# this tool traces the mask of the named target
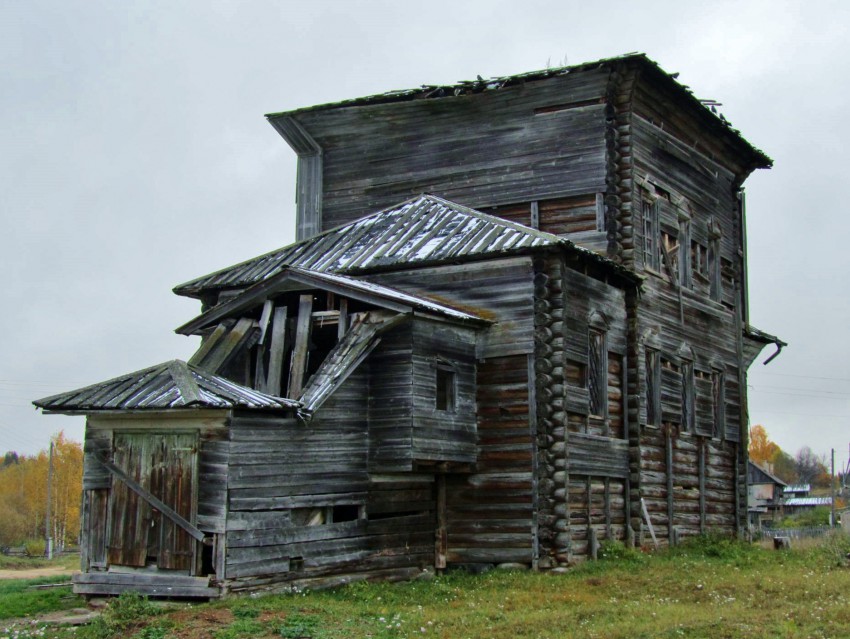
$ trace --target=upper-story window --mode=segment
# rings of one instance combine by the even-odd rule
[[[592,326],[589,331],[588,349],[587,385],[589,396],[589,409],[591,415],[599,417],[607,417],[608,399],[608,380],[607,335],[602,321],[592,321]]]
[[[719,369],[713,369],[711,375],[714,432],[714,436],[722,439],[725,438],[726,424],[726,409],[725,374],[723,370]]]
[[[642,202],[642,209],[644,229],[644,267],[656,270],[660,270],[659,256],[659,210],[657,202],[653,202],[646,198]]]

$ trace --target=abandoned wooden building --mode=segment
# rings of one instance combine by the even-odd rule
[[[519,564],[545,571],[593,556],[602,540],[661,544],[710,530],[733,534],[747,529],[746,370],[766,344],[785,344],[749,325],[743,183],[752,170],[770,167],[770,159],[647,57],[632,55],[582,65],[447,86],[429,86],[266,116],[297,154],[297,243],[178,286],[175,293],[201,300],[202,313],[177,331],[203,340],[189,363],[173,361],[35,403],[48,412],[87,415],[82,574],[75,581],[77,593],[111,594],[134,588],[148,594],[213,597],[233,592],[372,578],[410,578],[424,570],[474,564]]]

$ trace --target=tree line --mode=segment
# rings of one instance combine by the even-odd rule
[[[754,425],[750,431],[748,452],[750,460],[788,484],[809,484],[814,487],[827,488],[831,485],[830,470],[826,458],[816,455],[809,446],[804,446],[793,457],[769,438],[767,431],[763,425]]]
[[[50,439],[53,445],[52,476],[50,472],[50,452],[49,447],[32,456],[20,455],[13,451],[6,452],[0,465],[0,547],[21,545],[28,542],[46,539],[48,516],[47,495],[49,474],[51,480],[50,535],[58,549],[78,542],[80,526],[80,510],[82,490],[83,453],[81,444],[67,439],[62,431]]]

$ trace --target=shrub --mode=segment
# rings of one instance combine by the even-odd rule
[[[43,540],[32,539],[25,542],[25,547],[27,555],[31,557],[44,557],[46,552],[46,542]]]

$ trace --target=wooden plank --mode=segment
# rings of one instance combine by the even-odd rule
[[[279,396],[281,392],[281,380],[283,367],[284,357],[286,350],[286,330],[287,310],[287,306],[281,306],[274,309],[271,336],[271,343],[269,355],[269,368],[265,386],[265,392],[275,396]]]
[[[131,490],[157,510],[198,541],[204,541],[206,535],[168,506],[131,478],[119,468],[110,462],[99,458],[100,463]]]
[[[231,321],[224,321],[216,326],[216,327],[210,335],[203,339],[201,346],[192,356],[187,362],[191,365],[198,366],[218,344],[221,339],[226,335],[230,327]]]
[[[312,294],[300,295],[299,304],[299,312],[297,322],[295,341],[292,358],[287,393],[288,398],[297,399],[301,394],[306,373],[309,340],[312,322],[311,317],[313,299]]]

